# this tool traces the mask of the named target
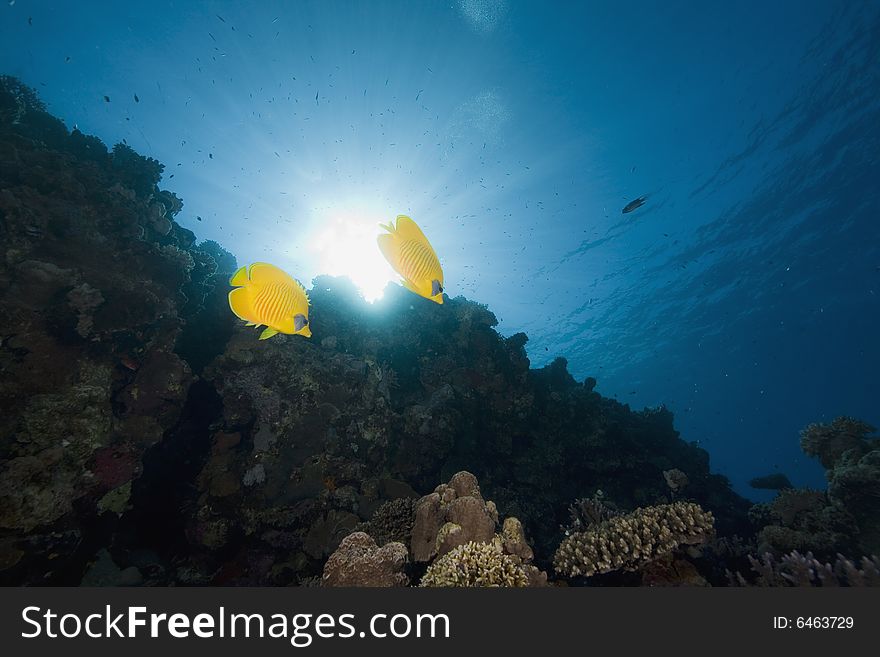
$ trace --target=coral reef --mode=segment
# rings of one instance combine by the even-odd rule
[[[329,558],[324,567],[321,585],[328,587],[354,586],[359,587],[391,587],[406,586],[409,581],[407,575],[403,572],[407,559],[407,549],[402,543],[391,542],[381,547],[377,546],[375,541],[364,532],[355,532],[343,539],[340,545]]]
[[[0,424],[0,530],[19,558],[5,562],[0,578],[3,582],[77,583],[96,543],[128,507],[132,481],[142,475],[144,455],[179,421],[193,377],[184,355],[174,347],[187,322],[182,289],[194,282],[193,259],[208,259],[166,211],[161,213],[166,223],[157,231],[154,218],[161,165],[119,147],[111,156],[99,140],[66,130],[61,122],[47,114],[33,92],[13,78],[0,78],[0,279],[0,404],[4,410]]]
[[[853,538],[857,532],[854,518],[841,506],[832,502],[825,492],[806,489],[784,489],[769,503],[755,505],[751,511],[751,516],[761,528],[757,535],[757,549],[760,554],[768,552],[778,556],[794,551],[811,551],[825,558],[829,558],[838,552],[854,549]]]
[[[432,493],[420,499],[415,508],[415,517],[412,533],[411,548],[414,560],[418,562],[426,562],[438,556],[442,556],[454,548],[469,542],[485,542],[493,540],[498,514],[494,503],[483,501],[476,477],[469,472],[463,471],[454,475],[448,484],[442,484]]]
[[[585,530],[591,526],[603,522],[621,514],[621,511],[614,507],[604,496],[603,492],[599,490],[590,498],[579,498],[569,505],[569,523],[562,528],[566,535]]]
[[[432,563],[421,580],[420,586],[425,587],[523,587],[528,586],[529,580],[524,570],[494,542],[477,542],[471,541],[456,547]]]
[[[863,557],[857,564],[838,553],[833,563],[818,561],[811,552],[804,554],[794,551],[778,560],[767,552],[760,560],[750,555],[749,559],[755,578],[751,581],[738,572],[727,574],[731,585],[736,586],[785,587],[811,587],[815,586],[830,587],[846,586],[855,587],[880,587],[880,559],[876,557]]]
[[[283,336],[260,342],[231,315],[225,297],[236,260],[214,242],[201,243],[177,222],[184,204],[171,191],[159,188],[163,166],[122,144],[112,149],[47,114],[33,90],[5,76],[0,82],[0,409],[0,582],[14,584],[77,584],[88,573],[139,572],[147,584],[287,585],[313,583],[344,538],[365,521],[377,540],[408,539],[416,569],[470,541],[496,544],[531,579],[556,547],[572,499],[587,498],[600,489],[624,509],[665,504],[682,489],[671,490],[663,473],[676,470],[687,478],[687,497],[713,513],[719,532],[748,534],[748,502],[735,494],[724,477],[711,473],[706,451],[681,439],[666,408],[637,411],[595,392],[596,379],[574,380],[562,358],[541,369],[530,369],[524,334],[500,337],[495,316],[482,305],[458,297],[439,306],[392,285],[376,305],[366,304],[348,280],[319,276],[311,287],[313,339]],[[867,507],[860,511],[856,483],[870,481],[873,452],[838,454],[833,487],[841,499],[851,499],[865,536],[870,536]],[[490,498],[522,524],[507,519],[498,535],[497,514]],[[420,499],[409,528],[405,498]]]
[[[680,493],[686,487],[689,482],[687,475],[676,467],[672,469],[663,471],[663,475],[667,485],[673,494]]]
[[[554,567],[559,574],[569,577],[590,576],[620,569],[635,570],[670,553],[681,544],[698,544],[704,542],[714,534],[714,520],[712,515],[693,503],[677,502],[672,504],[641,508],[629,514],[614,517],[584,531],[575,533],[565,538],[554,555]]]
[[[411,540],[417,499],[408,497],[403,497],[385,502],[375,511],[369,521],[359,524],[356,529],[364,532],[375,538],[376,542],[381,545],[394,541],[409,545]]]
[[[833,560],[836,554],[880,554],[880,506],[876,503],[880,495],[880,441],[866,437],[875,430],[869,424],[842,416],[827,424],[811,424],[801,432],[801,446],[806,454],[817,457],[826,469],[828,491],[783,488],[772,502],[755,505],[748,514],[758,529],[758,554],[767,552],[776,557],[794,552],[803,553],[810,552],[822,560]]]
[[[829,471],[833,470],[842,459],[851,451],[857,454],[848,457],[848,461],[858,457],[870,451],[871,447],[866,439],[867,435],[874,432],[875,428],[864,422],[848,417],[843,416],[837,418],[828,424],[815,423],[809,425],[802,430],[800,441],[801,447],[805,454],[818,458],[825,469]]]
[[[880,554],[880,468],[880,439],[867,437],[876,430],[869,424],[846,417],[839,417],[829,424],[811,424],[803,430],[801,436],[801,446],[805,453],[818,458],[826,470],[829,500],[850,514],[858,527],[858,542],[856,553]]]

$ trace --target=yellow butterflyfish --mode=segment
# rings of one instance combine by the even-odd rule
[[[308,317],[309,307],[309,298],[303,286],[287,273],[271,264],[258,262],[246,267],[242,267],[230,278],[230,285],[235,288],[228,293],[229,303],[232,312],[250,326],[266,326],[259,339],[267,339],[278,333],[295,334],[311,337]]]
[[[377,239],[379,247],[387,261],[403,278],[402,283],[406,288],[419,295],[439,304],[443,303],[444,280],[443,273],[438,257],[429,242],[416,223],[408,216],[398,215],[396,219],[388,224],[379,224],[389,233],[380,235]]]

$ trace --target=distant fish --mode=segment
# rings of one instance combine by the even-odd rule
[[[254,263],[249,267],[242,267],[230,278],[230,285],[235,288],[228,295],[230,308],[235,315],[246,322],[247,326],[267,326],[258,339],[262,340],[272,337],[278,333],[295,334],[311,337],[308,317],[309,307],[309,298],[303,286],[286,272],[268,263]]]
[[[646,202],[647,196],[642,196],[628,203],[622,210],[623,214],[629,213],[633,211],[642,206]]]
[[[749,481],[749,485],[753,488],[757,489],[774,490],[781,490],[794,488],[787,476],[781,473],[774,473],[767,475],[753,478]]]
[[[392,221],[387,225],[379,224],[389,233],[380,235],[377,239],[379,247],[387,261],[403,278],[402,284],[411,291],[438,304],[443,304],[443,272],[437,255],[418,225],[408,216],[398,215],[396,222]]]
[[[139,98],[136,93],[135,95],[134,93],[134,101],[137,103],[139,103]]]
[[[110,97],[106,95],[104,95],[103,98],[106,103],[110,103]]]

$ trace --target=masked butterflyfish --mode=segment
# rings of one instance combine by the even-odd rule
[[[266,326],[259,339],[267,339],[278,333],[295,334],[311,337],[308,317],[309,307],[309,298],[303,286],[287,273],[271,264],[257,262],[248,267],[242,267],[230,278],[230,284],[235,288],[229,292],[229,304],[232,312],[249,326]]]
[[[408,216],[398,215],[396,219],[388,224],[379,224],[389,233],[380,235],[377,239],[379,247],[387,261],[403,278],[402,283],[406,288],[419,295],[439,304],[443,304],[443,273],[438,257],[418,225]]]

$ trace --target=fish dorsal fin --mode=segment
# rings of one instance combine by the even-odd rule
[[[237,287],[244,286],[248,282],[247,267],[244,266],[239,269],[236,272],[230,279],[229,284],[232,286]]]
[[[292,277],[292,281],[295,288],[301,292],[305,300],[306,306],[307,308],[310,304],[310,299],[308,294],[304,286],[296,279]]]
[[[295,280],[287,273],[275,266],[268,263],[257,262],[251,265],[249,271],[249,277],[251,282],[256,285],[265,285],[275,283],[280,283],[288,285],[295,284]]]
[[[425,236],[417,224],[409,217],[405,215],[397,215],[396,232],[399,237],[404,240],[412,240],[428,242]]]
[[[380,249],[386,259],[397,272],[402,271],[399,249],[395,246],[395,234],[390,233],[377,236],[377,242]]]

